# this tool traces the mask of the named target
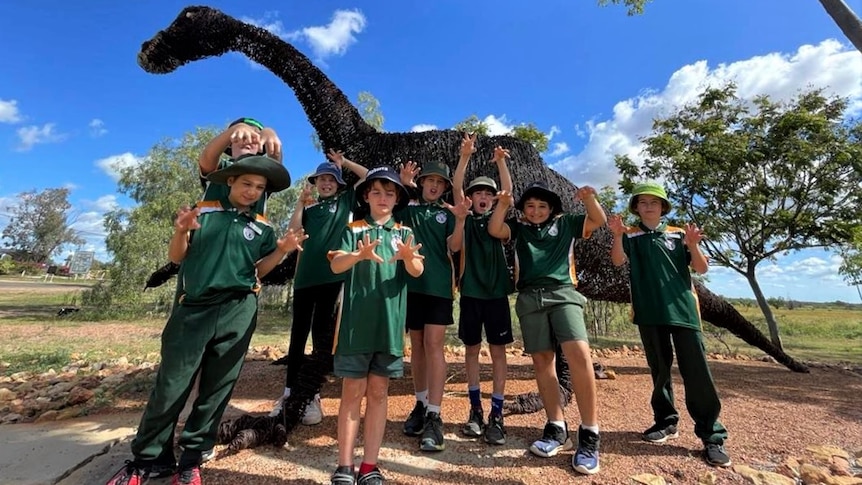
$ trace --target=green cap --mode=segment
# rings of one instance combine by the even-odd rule
[[[449,167],[445,163],[437,162],[433,162],[427,164],[423,166],[420,174],[417,178],[417,182],[424,177],[432,175],[437,175],[439,176],[448,182],[451,187],[452,183],[450,177],[450,171]]]
[[[480,176],[471,181],[466,189],[465,193],[469,195],[474,191],[480,188],[485,188],[489,189],[494,193],[498,192],[497,184],[492,178],[484,176]]]
[[[629,210],[633,215],[638,215],[636,211],[637,196],[642,195],[652,195],[662,200],[662,215],[665,215],[670,212],[671,206],[664,188],[658,182],[651,181],[635,184],[629,203]]]
[[[253,174],[265,177],[267,182],[266,192],[271,193],[278,192],[287,188],[290,186],[291,180],[289,173],[285,167],[280,163],[269,157],[260,155],[248,155],[238,158],[235,162],[224,168],[210,173],[207,178],[210,182],[226,185],[229,178],[247,174]]]

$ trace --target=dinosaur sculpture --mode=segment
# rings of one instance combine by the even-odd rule
[[[232,51],[242,53],[280,78],[292,89],[318,135],[325,151],[331,148],[342,150],[352,159],[368,167],[384,164],[395,165],[408,161],[444,161],[454,167],[462,135],[452,130],[437,130],[418,133],[380,133],[364,121],[358,111],[339,88],[304,55],[291,45],[264,29],[244,23],[208,6],[186,7],[169,27],[157,33],[151,40],[144,42],[138,55],[138,63],[147,72],[159,74],[169,73],[186,64]],[[319,389],[331,368],[331,355],[313,352],[300,374],[301,388],[294,391],[278,418],[243,417],[220,427],[220,443],[231,443],[230,449],[240,449],[263,443],[283,444],[287,435],[296,425],[306,404]],[[611,234],[605,229],[577,243],[579,290],[590,299],[628,303],[630,295],[626,269],[613,267],[609,257]],[[488,160],[492,157],[493,147],[500,145],[509,149],[512,156],[511,171],[517,195],[530,181],[543,180],[562,196],[566,211],[583,211],[583,206],[574,202],[575,187],[570,181],[547,166],[532,145],[509,136],[479,138],[477,157]],[[793,371],[808,372],[808,368],[779,349],[727,302],[700,284],[696,284],[704,320],[727,329],[751,345],[759,348]],[[509,407],[511,412],[532,412],[542,407],[535,393],[517,397]],[[569,401],[571,387],[563,359],[559,358],[558,373],[564,400]],[[292,262],[288,261],[271,274],[266,282],[286,281],[292,274]],[[466,179],[482,175],[494,176],[493,167],[471,164]]]

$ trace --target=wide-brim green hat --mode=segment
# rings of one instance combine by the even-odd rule
[[[451,188],[452,182],[450,176],[450,168],[444,163],[434,162],[436,163],[430,163],[422,167],[422,170],[417,178],[417,182],[423,178],[432,175],[437,175],[444,179],[449,185]]]
[[[222,169],[210,173],[207,178],[210,182],[220,184],[227,184],[229,178],[240,176],[246,174],[253,174],[265,177],[267,181],[266,192],[271,193],[279,192],[291,186],[291,178],[289,172],[282,164],[269,157],[260,155],[248,155],[239,158],[232,164]]]
[[[486,188],[491,190],[495,195],[498,190],[497,184],[492,178],[484,176],[480,176],[471,181],[466,189],[465,193],[469,196],[473,192],[481,188]]]
[[[636,211],[637,199],[638,195],[652,195],[662,200],[662,215],[665,215],[670,212],[671,206],[666,192],[663,186],[656,182],[644,182],[636,185],[632,191],[632,195],[629,201],[629,212],[634,215],[638,215]]]

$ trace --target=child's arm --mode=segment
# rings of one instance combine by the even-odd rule
[[[703,274],[707,272],[709,268],[708,258],[702,253],[699,247],[699,243],[703,238],[703,231],[694,224],[686,224],[684,241],[691,255],[691,260],[690,265],[693,270],[699,274]]]
[[[380,241],[378,238],[371,242],[369,235],[365,233],[364,240],[357,241],[356,250],[349,252],[342,250],[331,251],[329,254],[330,260],[330,266],[333,273],[338,274],[345,272],[352,268],[355,264],[363,260],[370,260],[381,264],[384,260],[375,252],[375,248],[379,245]]]
[[[313,201],[311,191],[311,185],[306,182],[298,198],[294,212],[289,222],[288,229],[295,231],[302,229],[302,224],[304,208],[314,202]]]
[[[198,208],[191,209],[187,206],[177,210],[177,217],[174,224],[175,230],[170,242],[168,252],[170,261],[178,264],[184,260],[188,251],[190,231],[200,228],[197,218],[200,213]]]
[[[288,230],[283,237],[276,241],[276,249],[259,260],[255,265],[259,279],[262,278],[283,261],[286,256],[291,252],[295,250],[302,251],[302,242],[309,237],[301,228],[298,231]]]
[[[575,200],[579,199],[583,201],[586,211],[586,219],[584,223],[584,228],[585,234],[591,233],[607,223],[607,218],[603,209],[596,198],[596,190],[590,186],[582,186],[577,191]]]
[[[418,188],[418,187],[415,181],[415,178],[421,170],[416,163],[412,161],[408,161],[407,163],[403,164],[399,174],[400,174],[401,181],[404,186],[414,189]]]
[[[471,202],[468,198],[464,197],[459,204],[454,206],[444,203],[444,207],[449,210],[455,217],[455,226],[452,234],[447,237],[447,246],[450,252],[454,253],[460,251],[463,245],[464,229],[467,216],[469,212]]]
[[[623,224],[621,215],[612,215],[608,220],[608,226],[613,235],[613,241],[611,251],[611,257],[612,263],[616,266],[621,266],[626,262],[627,258],[624,251],[622,238],[628,228]]]
[[[510,191],[499,191],[497,197],[497,205],[492,214],[488,224],[488,233],[492,236],[506,242],[511,238],[511,230],[505,222],[506,213],[511,205],[513,205],[513,197]]]
[[[327,157],[337,166],[342,170],[345,168],[349,170],[358,176],[360,180],[365,178],[368,169],[365,167],[344,157],[343,152],[330,149],[329,153],[327,153]]]
[[[495,148],[493,161],[497,164],[499,175],[500,173],[501,190],[506,191],[511,193],[513,189],[513,184],[510,172],[507,165],[506,160],[510,158],[509,150],[503,148],[499,146]]]
[[[414,239],[413,235],[410,235],[405,242],[397,241],[396,245],[398,250],[391,260],[391,262],[402,260],[404,263],[406,271],[413,277],[419,277],[424,271],[424,257],[418,251],[422,247],[421,243],[414,245],[412,244]]]
[[[452,181],[453,202],[457,207],[465,197],[464,190],[464,183],[467,165],[472,154],[476,151],[475,146],[475,142],[477,135],[470,135],[465,132],[461,144],[459,160],[454,173]]]
[[[282,161],[282,144],[274,129],[267,127],[260,130],[260,146],[265,152],[267,156],[276,160],[281,163]]]
[[[252,143],[261,141],[261,134],[254,128],[243,123],[238,123],[228,128],[209,141],[202,151],[199,157],[199,166],[201,175],[204,176],[216,170],[218,166],[221,155],[231,145],[232,141],[240,141]]]

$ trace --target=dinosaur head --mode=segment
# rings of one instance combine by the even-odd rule
[[[192,6],[183,9],[176,19],[165,29],[143,43],[137,57],[138,64],[147,72],[158,74],[170,73],[183,65],[203,58],[222,54],[224,49],[219,48],[219,43],[212,41],[214,37],[225,35],[224,29],[230,29],[235,20],[212,8],[201,6]]]

